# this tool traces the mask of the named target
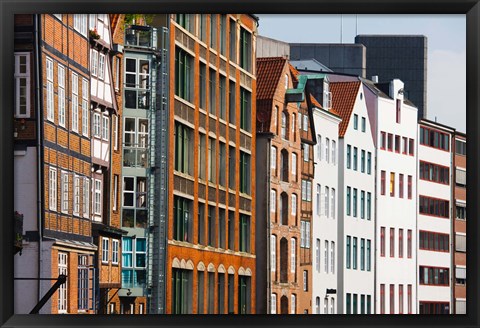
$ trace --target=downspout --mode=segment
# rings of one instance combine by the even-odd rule
[[[38,248],[38,256],[37,277],[41,276],[43,228],[44,216],[43,208],[44,200],[44,195],[42,191],[42,187],[44,184],[44,178],[43,174],[44,170],[44,166],[43,139],[42,140],[43,132],[43,112],[42,91],[40,87],[40,73],[42,69],[41,61],[39,55],[40,51],[39,38],[40,24],[41,22],[38,14],[34,14],[35,56],[35,63],[34,67],[35,73],[35,97],[37,112],[36,120],[37,126],[37,221],[37,225],[39,237]],[[43,293],[41,291],[41,280],[36,281],[38,285],[37,292],[37,303],[41,298]]]

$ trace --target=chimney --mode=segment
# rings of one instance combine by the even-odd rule
[[[378,83],[378,75],[373,75],[371,79],[373,83]]]

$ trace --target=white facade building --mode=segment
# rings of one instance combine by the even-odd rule
[[[404,314],[417,313],[415,304],[416,296],[416,239],[416,216],[417,212],[416,203],[416,172],[417,154],[416,150],[417,108],[403,96],[403,82],[397,79],[387,83],[378,85],[378,89],[369,84],[369,90],[374,96],[376,106],[370,106],[371,117],[375,124],[376,146],[376,246],[376,314]]]
[[[338,206],[339,210],[338,215],[338,287],[337,291],[338,303],[338,313],[353,314],[374,313],[374,227],[375,210],[374,201],[374,179],[375,161],[374,156],[375,150],[362,83],[356,80],[355,82],[339,82],[330,84],[332,93],[333,107],[342,118],[339,128],[339,163]]]
[[[314,107],[313,115],[316,134],[317,144],[314,148],[315,174],[312,188],[313,192],[312,263],[312,314],[337,314],[337,293],[332,291],[337,289],[337,273],[338,221],[338,168],[339,164],[338,149],[338,129],[341,118],[331,111]]]
[[[418,313],[435,314],[452,313],[451,309],[452,291],[451,285],[452,269],[452,240],[451,235],[452,191],[451,187],[452,179],[452,162],[451,141],[454,130],[440,124],[426,120],[420,120],[418,127],[418,170],[419,174],[418,185],[418,260]]]

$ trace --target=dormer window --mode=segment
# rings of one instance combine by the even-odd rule
[[[331,92],[329,92],[329,81],[325,79],[323,81],[323,107],[326,109],[330,109],[331,107]]]

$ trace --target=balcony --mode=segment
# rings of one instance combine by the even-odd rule
[[[130,25],[125,31],[125,46],[130,47],[151,49],[155,49],[156,47],[157,38],[156,33],[156,29],[149,26]]]

